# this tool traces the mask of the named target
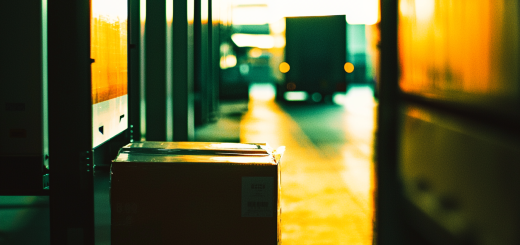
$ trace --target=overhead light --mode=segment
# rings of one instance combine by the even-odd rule
[[[433,0],[417,0],[415,3],[415,16],[416,14],[418,20],[425,21],[429,21],[433,15],[435,8],[435,1]]]
[[[376,24],[379,20],[379,0],[365,0],[361,1],[357,0],[348,0],[346,10],[347,10],[346,15],[346,19],[347,23],[353,25],[358,24],[371,25]]]
[[[308,16],[315,16],[338,15],[345,15],[346,11],[346,5],[345,0],[328,0],[312,1],[290,0],[286,0],[284,1],[274,1],[270,4],[270,8],[272,6],[277,16],[287,17]]]
[[[272,36],[268,35],[245,34],[233,34],[231,38],[236,45],[240,47],[256,47],[264,49],[269,49],[274,47],[275,40]]]
[[[272,0],[233,0],[232,3],[235,6],[254,5],[268,5],[270,4]]]
[[[109,23],[117,22],[119,17],[119,20],[123,20],[127,18],[128,14],[127,13],[127,8],[120,6],[126,6],[126,1],[116,0],[93,0],[91,6],[92,4],[92,12],[95,17],[100,16],[104,16]]]
[[[238,6],[234,6],[232,10],[232,19],[233,25],[261,25],[266,24],[272,21],[272,16],[271,9],[266,5],[240,5]]]

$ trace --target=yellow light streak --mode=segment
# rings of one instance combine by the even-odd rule
[[[248,112],[244,115],[240,125],[240,142],[267,142],[274,147],[285,144],[286,150],[282,160],[282,174],[281,179],[282,191],[281,200],[282,212],[281,216],[282,243],[287,245],[312,244],[347,244],[368,245],[372,244],[373,217],[374,209],[372,194],[374,190],[373,172],[374,172],[371,152],[371,144],[367,143],[372,141],[374,124],[367,123],[366,118],[349,115],[344,125],[348,134],[354,133],[351,143],[346,143],[337,153],[316,147],[304,133],[297,123],[273,101],[262,101],[250,99]],[[368,146],[360,149],[357,144]]]

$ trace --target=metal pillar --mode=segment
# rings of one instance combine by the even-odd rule
[[[128,10],[129,21],[128,30],[128,39],[129,43],[128,56],[128,93],[129,115],[130,139],[133,141],[141,141],[141,117],[145,117],[141,113],[140,103],[141,105],[141,77],[144,73],[141,72],[141,34],[140,9],[141,0],[130,0]]]
[[[193,104],[194,60],[194,0],[174,0],[173,13],[173,106],[174,110],[173,117],[174,117],[173,124],[173,139],[176,141],[191,141],[194,137],[194,111]]]
[[[397,35],[397,24],[398,2],[394,0],[381,0],[381,64],[378,119],[377,144],[377,160],[376,173],[377,177],[376,208],[376,228],[375,235],[377,240],[377,244],[402,244],[402,228],[400,210],[402,202],[402,197],[400,185],[398,179],[398,162],[397,158],[398,152],[397,138],[399,101],[398,82]]]
[[[172,68],[167,66],[167,59],[169,55],[167,46],[172,44],[167,43],[168,26],[166,18],[166,13],[167,1],[146,1],[145,40],[145,67],[145,73],[146,129],[146,140],[164,141],[171,140],[171,133],[168,129],[169,125],[167,125],[169,112],[168,113],[167,99],[171,91],[171,75],[167,71]]]
[[[56,0],[48,2],[48,73],[49,119],[50,185],[51,244],[93,244],[93,199],[92,129],[91,79],[90,38],[90,1],[78,1]]]

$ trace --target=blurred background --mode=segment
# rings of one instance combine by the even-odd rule
[[[515,0],[323,0],[319,1],[273,0],[119,0],[70,3],[59,1],[31,0],[30,11],[14,1],[1,10],[2,25],[8,34],[1,42],[13,49],[5,50],[5,56],[12,62],[1,66],[0,78],[3,82],[0,158],[0,244],[110,244],[110,164],[122,145],[138,141],[267,142],[273,147],[287,146],[282,162],[281,230],[283,244],[520,244],[520,196],[520,159],[519,2]],[[13,19],[19,20],[17,25],[6,24]],[[18,16],[34,16],[23,20]]]

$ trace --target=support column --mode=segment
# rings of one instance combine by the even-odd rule
[[[89,1],[48,0],[48,60],[49,136],[50,213],[51,244],[94,244],[93,185],[92,142],[92,103],[91,80],[90,37],[90,5]]]
[[[171,124],[172,119],[171,106],[172,83],[171,62],[171,44],[169,36],[171,32],[171,26],[168,22],[167,17],[167,11],[168,1],[151,1],[146,1],[145,38],[145,56],[143,57],[145,64],[145,71],[144,82],[146,110],[145,113],[146,117],[146,131],[144,136],[147,141],[164,141],[173,140],[173,132]]]
[[[194,139],[194,101],[193,94],[194,72],[194,0],[174,0],[173,9],[173,65],[173,108],[174,106],[173,135],[174,141],[189,141]]]
[[[394,0],[382,0],[381,5],[381,65],[379,92],[378,122],[377,141],[377,160],[376,173],[377,177],[376,204],[376,230],[375,234],[378,244],[384,245],[389,244],[404,244],[402,238],[402,198],[401,189],[398,178],[398,143],[397,138],[399,102],[398,82],[397,41],[397,23],[398,3]]]

